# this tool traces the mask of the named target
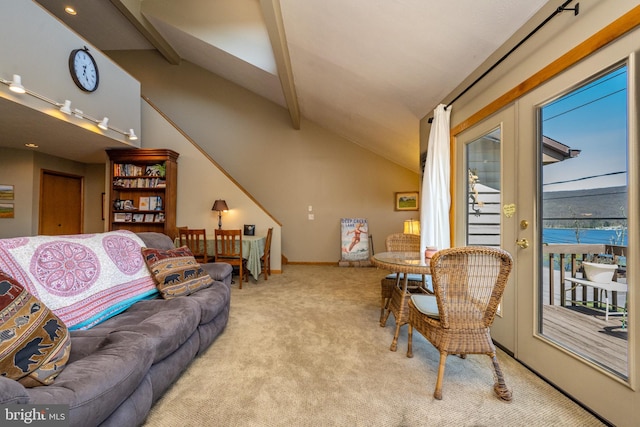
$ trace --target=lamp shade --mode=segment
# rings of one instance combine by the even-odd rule
[[[409,219],[404,221],[404,234],[409,234],[420,235],[420,221],[415,219]]]
[[[228,207],[225,200],[219,199],[217,200],[215,200],[215,201],[212,208],[213,211],[228,211]]]

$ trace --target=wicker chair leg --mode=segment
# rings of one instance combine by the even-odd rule
[[[408,343],[407,356],[408,358],[412,358],[413,357],[412,348],[412,344],[413,328],[410,322],[408,325]]]
[[[498,362],[497,357],[495,352],[489,355],[492,361],[496,376],[496,381],[494,385],[494,390],[496,394],[501,400],[508,401],[512,401],[512,393],[507,387],[505,382],[504,377]]]
[[[390,351],[397,351],[397,344],[400,330],[401,326],[400,322],[397,319],[396,322],[396,326],[394,336],[390,349]]]
[[[386,314],[385,312],[384,318],[381,324],[381,326],[386,326],[387,321],[391,313],[391,311],[390,309],[386,309]]]
[[[385,313],[388,309],[389,302],[390,300],[389,298],[381,297],[381,309],[380,318],[379,322],[381,327],[385,327],[386,325],[386,320]]]
[[[442,385],[445,369],[446,359],[448,354],[444,351],[440,351],[440,360],[439,364],[438,373],[434,394],[434,398],[438,400],[442,400]]]

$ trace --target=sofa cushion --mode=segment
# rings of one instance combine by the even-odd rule
[[[158,291],[141,255],[142,240],[131,231],[122,230],[105,233],[58,236],[35,236],[6,239],[0,239],[0,269],[8,273],[48,307],[65,323],[70,330],[87,329],[125,310],[137,301],[156,296]]]
[[[163,298],[167,299],[189,295],[196,291],[210,286],[213,282],[209,274],[204,271],[194,257],[188,247],[184,246],[183,247],[166,250],[160,249],[142,247],[142,253],[145,261],[152,275]]]
[[[0,375],[17,380],[26,387],[32,387],[51,384],[56,376],[64,369],[70,353],[70,339],[68,331],[64,323],[41,302],[27,291],[17,281],[0,270]]]
[[[126,311],[87,331],[72,331],[73,348],[71,356],[72,361],[81,356],[80,354],[89,355],[95,350],[95,346],[99,344],[99,336],[119,332],[136,332],[146,337],[153,345],[153,363],[163,359],[179,348],[196,330],[200,322],[200,309],[198,303],[190,297],[148,300],[139,302]],[[76,345],[76,341],[83,339],[83,345]]]
[[[89,355],[69,364],[51,386],[28,389],[32,403],[63,404],[69,405],[69,425],[82,426],[98,426],[106,419],[139,388],[145,379],[151,366],[155,352],[154,343],[142,334],[126,331],[115,331],[102,336]],[[74,347],[83,347],[82,338],[76,338],[75,334],[87,333],[92,334],[91,340],[97,339],[97,332],[92,330],[72,331],[72,352]],[[111,319],[117,319],[119,315]]]

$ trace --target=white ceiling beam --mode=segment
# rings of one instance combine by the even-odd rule
[[[144,16],[142,10],[142,0],[110,0],[112,4],[116,7],[165,58],[171,64],[176,65],[180,63],[181,59],[177,52],[173,48],[155,29]]]
[[[294,129],[300,129],[300,114],[298,101],[290,59],[288,47],[279,0],[260,0],[260,2],[275,59],[279,77],[285,99]]]

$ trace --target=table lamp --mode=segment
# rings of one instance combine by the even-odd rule
[[[222,229],[221,215],[222,211],[228,211],[228,207],[225,200],[219,199],[214,202],[212,209],[214,211],[218,211],[218,229]]]
[[[403,233],[406,234],[420,235],[420,221],[415,219],[409,219],[404,221],[404,229]]]

